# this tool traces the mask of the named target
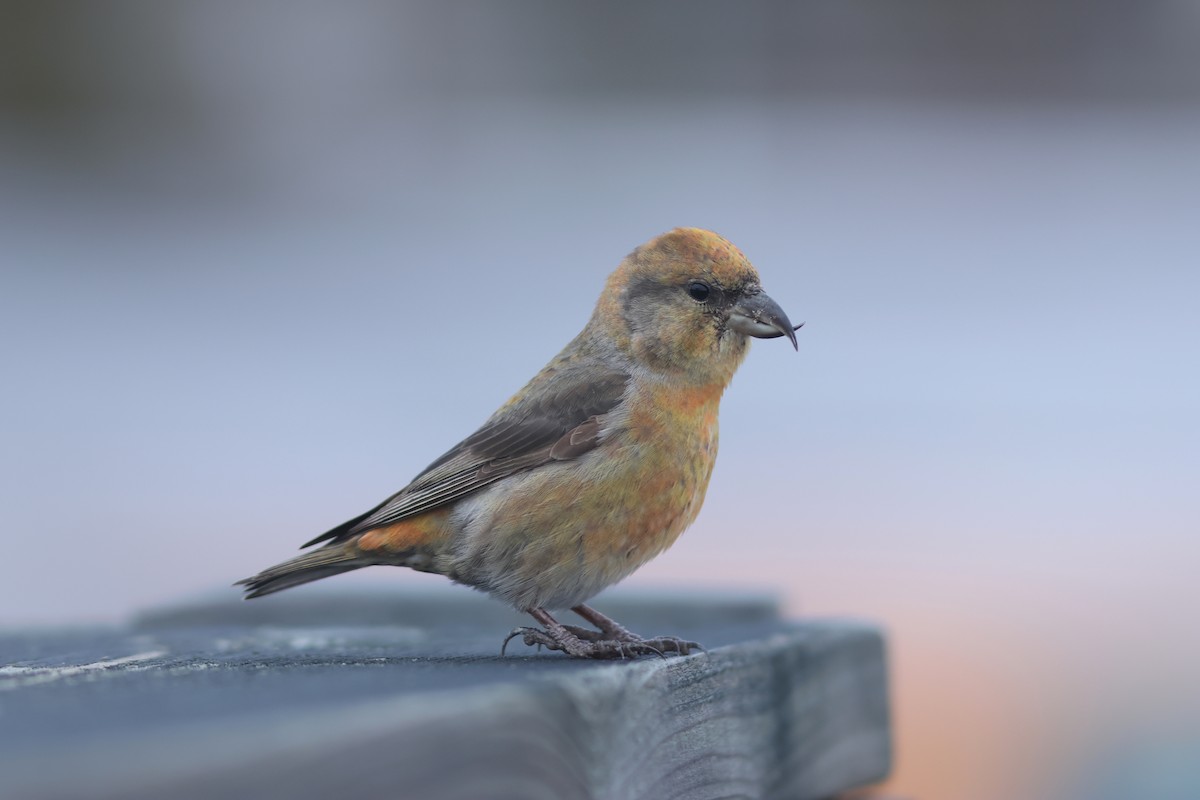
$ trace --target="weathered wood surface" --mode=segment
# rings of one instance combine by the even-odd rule
[[[512,626],[526,621],[485,598],[451,588],[444,592],[298,592],[248,603],[216,601],[146,614],[129,627],[97,630],[0,632],[0,796],[23,798],[371,797],[492,799],[519,798],[824,798],[885,777],[890,760],[884,645],[877,628],[854,621],[781,622],[772,603],[761,598],[615,593],[595,605],[641,633],[672,633],[697,639],[712,649],[691,657],[594,664],[527,650],[515,639],[506,658],[499,657],[499,642]]]

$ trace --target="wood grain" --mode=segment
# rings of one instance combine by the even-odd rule
[[[80,641],[0,637],[0,660],[9,652],[41,653],[0,673],[0,797],[206,798],[215,796],[272,798],[365,797],[502,800],[506,798],[607,799],[825,798],[884,778],[891,763],[884,644],[874,626],[850,621],[742,621],[737,613],[705,635],[703,619],[673,633],[733,643],[693,657],[593,665],[546,653],[503,659],[495,655],[499,632],[490,626],[427,631],[398,626],[238,626],[211,615],[206,625],[170,625],[92,633],[91,645],[112,656],[113,664],[79,671]],[[140,649],[142,657],[121,661],[124,651]],[[622,620],[637,629],[638,617]]]

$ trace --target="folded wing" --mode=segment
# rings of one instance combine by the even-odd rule
[[[628,374],[591,364],[563,368],[542,375],[512,403],[503,408],[475,432],[431,464],[406,487],[371,510],[307,542],[304,547],[327,541],[337,541],[449,504],[503,478],[553,462],[575,459],[597,446],[606,416],[621,403],[629,380]]]

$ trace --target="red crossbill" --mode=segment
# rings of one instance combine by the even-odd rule
[[[583,603],[604,588],[623,579],[673,543],[700,511],[717,452],[719,400],[748,349],[748,337],[797,339],[785,312],[762,291],[757,271],[734,245],[710,231],[681,227],[634,250],[610,276],[588,324],[556,357],[476,431],[426,468],[412,482],[379,505],[304,544],[324,546],[239,582],[248,599],[370,565],[396,565],[439,574],[480,590],[532,615],[543,628],[518,628],[510,635],[576,656],[604,658],[667,652],[686,653],[699,645],[670,636],[644,640]],[[560,624],[546,609],[570,608],[599,630]]]

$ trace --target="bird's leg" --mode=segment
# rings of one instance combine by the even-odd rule
[[[566,626],[558,622],[544,609],[536,608],[529,612],[543,627],[542,629],[525,627],[515,628],[506,639],[502,648],[502,656],[510,639],[520,636],[527,646],[540,645],[552,650],[558,650],[575,657],[608,659],[615,658],[630,658],[646,654],[664,655],[651,641],[607,639],[590,632],[586,639],[577,634],[581,629]]]
[[[581,604],[570,609],[575,613],[582,617],[597,628],[602,636],[606,638],[624,641],[640,641],[642,637],[639,637],[611,618],[586,605]]]
[[[607,616],[586,605],[581,604],[570,609],[600,630],[599,636],[603,639],[647,644],[662,652],[676,652],[683,655],[688,655],[692,649],[704,650],[698,643],[671,636],[662,636],[649,639],[638,636]],[[592,632],[570,626],[566,626],[578,634]]]

